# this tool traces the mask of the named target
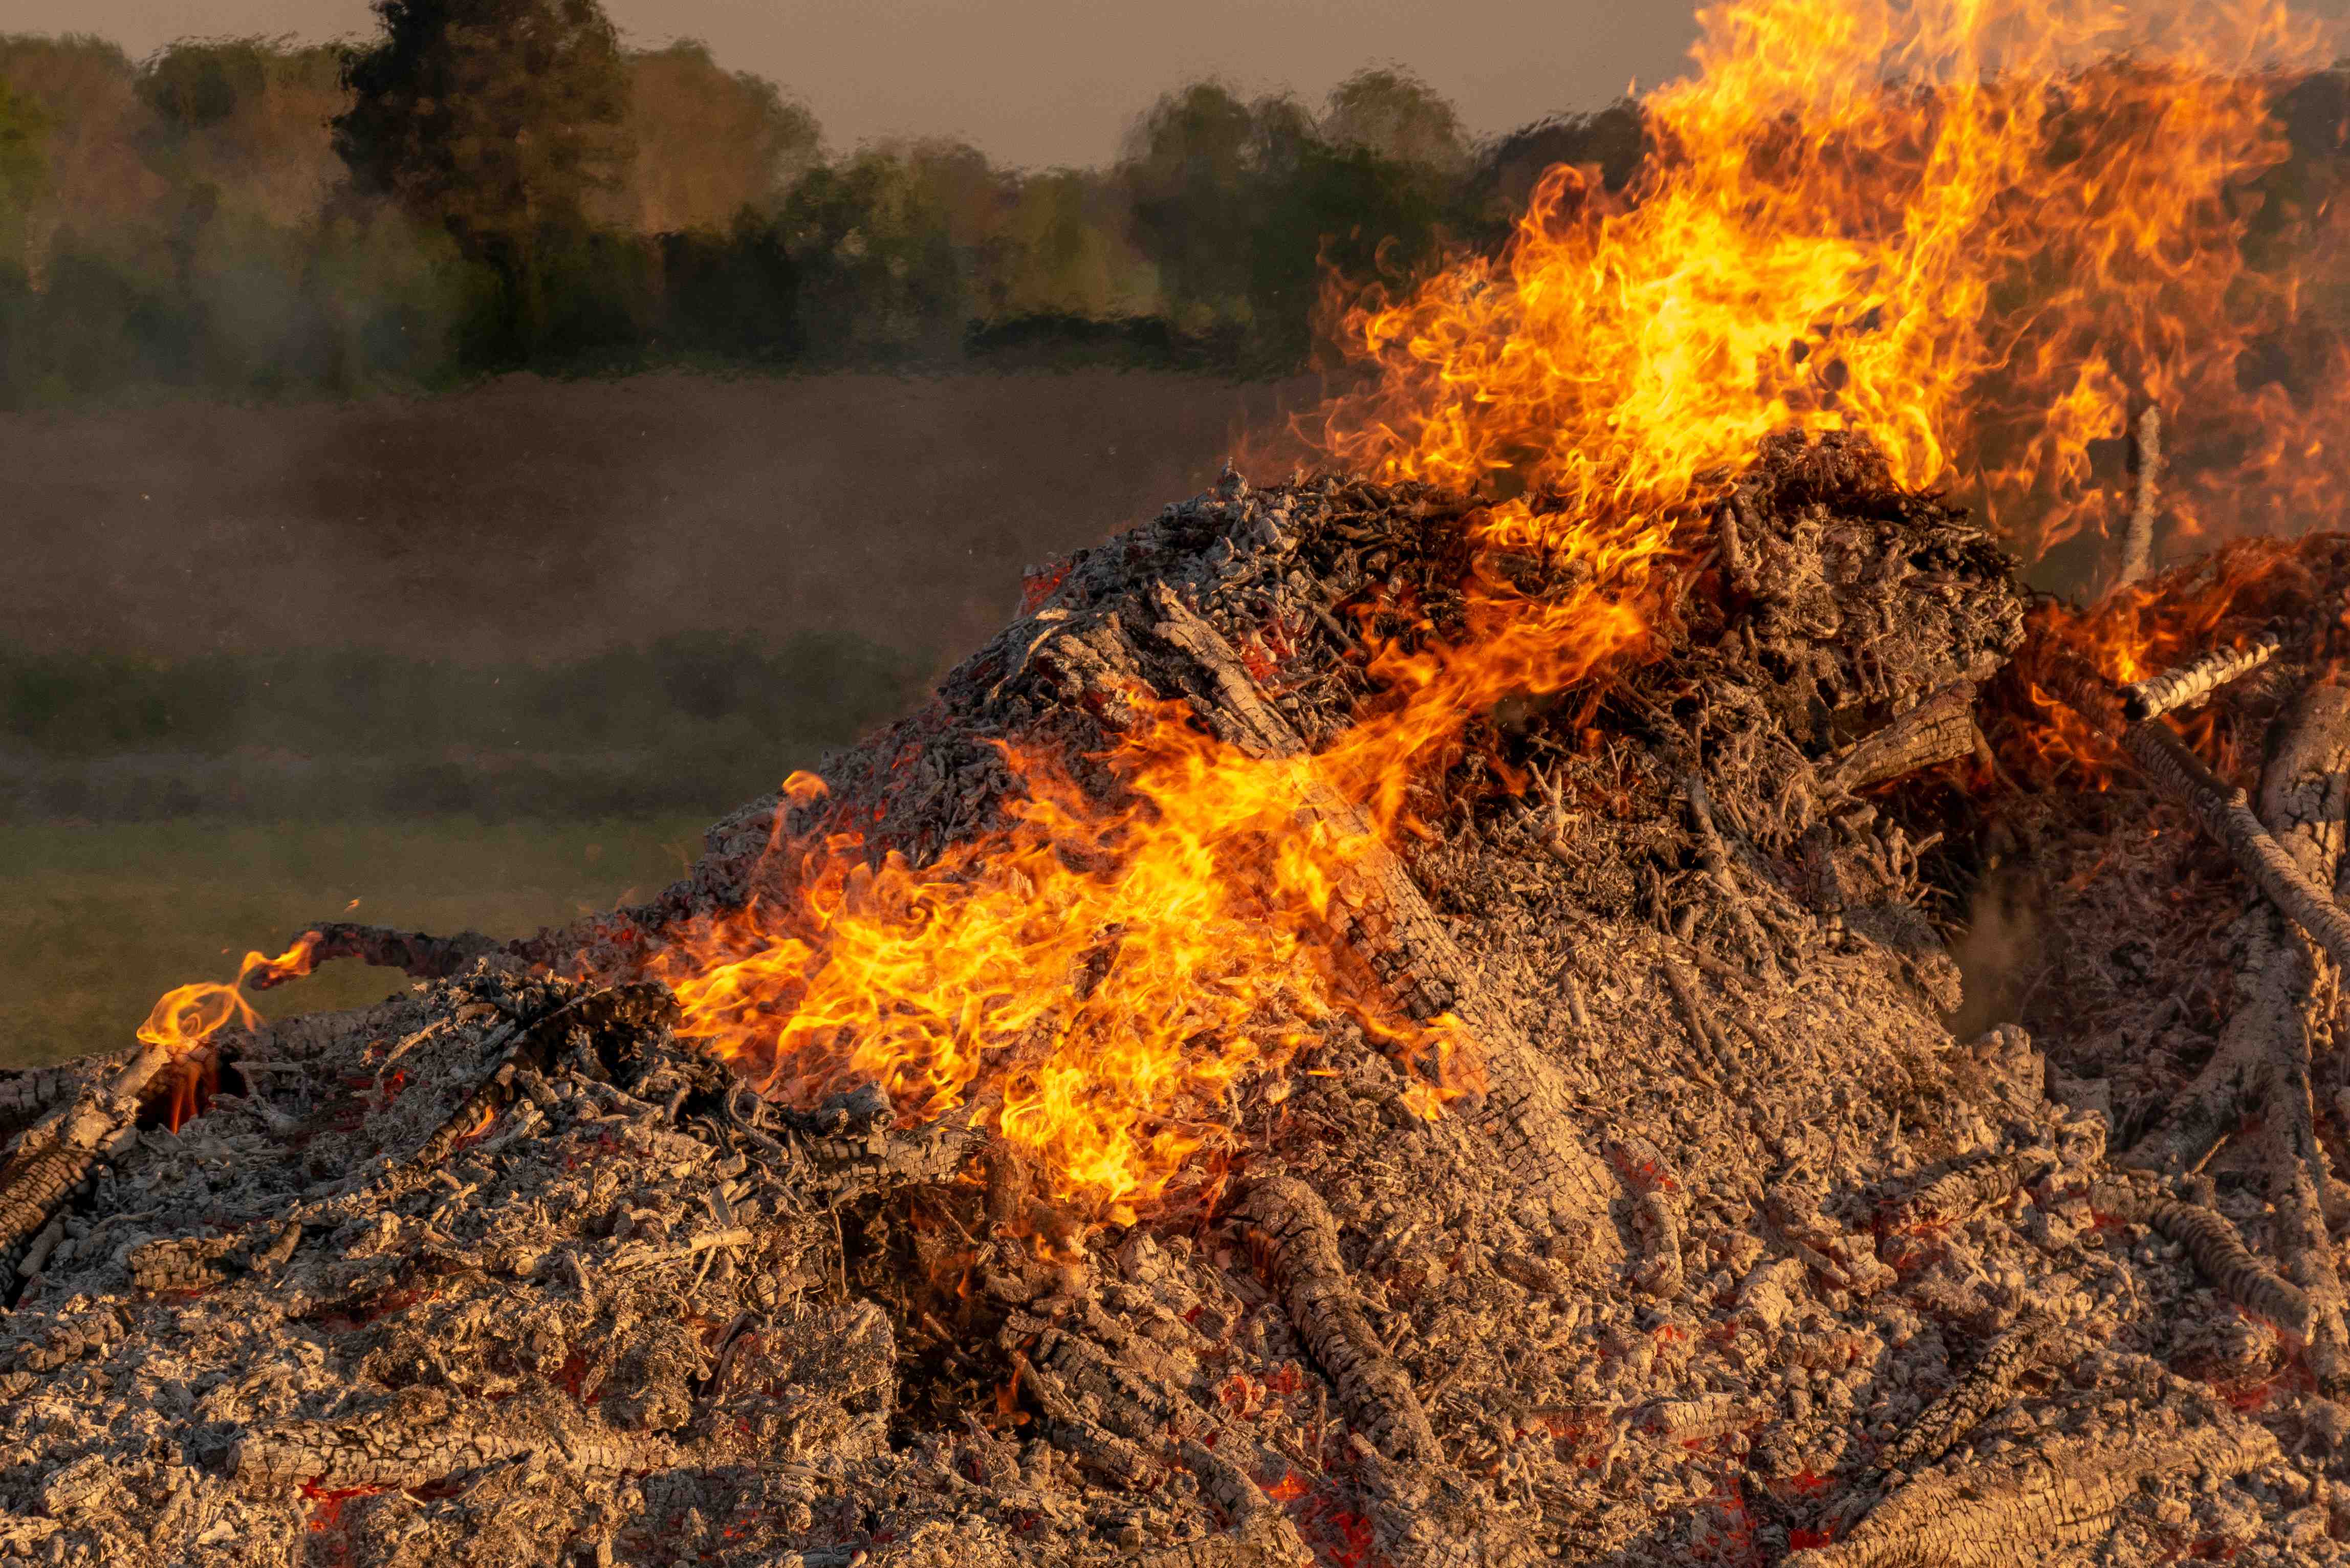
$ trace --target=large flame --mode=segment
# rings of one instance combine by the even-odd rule
[[[2169,520],[2181,532],[2339,516],[2329,472],[2342,424],[2338,378],[2317,406],[2296,405],[2276,383],[2243,389],[2247,357],[2296,324],[2306,279],[2246,266],[2247,185],[2287,151],[2268,109],[2282,71],[2324,62],[2321,35],[2271,0],[2177,0],[2129,7],[2076,0],[1743,0],[1702,12],[1698,76],[1647,99],[1652,153],[1631,188],[1613,198],[1570,167],[1550,171],[1503,260],[1458,267],[1408,298],[1356,312],[1351,327],[1386,374],[1375,390],[1333,409],[1328,445],[1360,468],[1476,488],[1504,473],[1518,486],[1564,495],[1567,518],[1611,517],[1628,544],[1784,426],[1865,431],[1887,452],[1898,481],[1974,489],[2031,553],[2117,519],[2126,500],[2091,459],[2149,400],[2186,431]],[[1523,505],[1496,507],[1492,532],[1544,536]]]
[[[1180,1168],[1208,1183],[1237,1145],[1231,1093],[1243,1080],[1280,1068],[1331,1012],[1343,1012],[1420,1069],[1420,1106],[1461,1082],[1449,1026],[1418,1027],[1343,975],[1341,955],[1307,935],[1324,922],[1338,875],[1376,844],[1356,825],[1314,810],[1310,760],[1258,762],[1221,748],[1167,710],[1147,709],[1146,730],[1116,756],[1124,809],[1104,812],[1046,755],[1006,753],[1026,787],[1004,829],[951,846],[936,864],[918,870],[895,854],[872,863],[858,833],[818,831],[773,846],[788,899],[756,903],[655,956],[652,971],[670,981],[684,1009],[682,1032],[745,1064],[767,1092],[803,1106],[842,1087],[879,1081],[909,1120],[940,1116],[975,1094],[1000,1134],[1046,1156],[1059,1190],[1126,1216],[1164,1200]],[[786,784],[786,798],[804,807],[822,799],[822,781],[798,774]]]
[[[2321,375],[2300,399],[2245,370],[2256,351],[2312,352],[2304,279],[2289,265],[2248,266],[2249,184],[2284,155],[2267,108],[2284,74],[2323,62],[2323,39],[2272,0],[2177,0],[2129,8],[2082,0],[1735,0],[1705,12],[1694,77],[1646,100],[1652,155],[1629,190],[1612,196],[1574,169],[1553,170],[1501,257],[1467,260],[1409,296],[1365,303],[1348,319],[1374,384],[1327,410],[1319,441],[1343,465],[1480,493],[1466,637],[1378,657],[1383,698],[1318,758],[1264,762],[1204,739],[1176,711],[1155,709],[1107,761],[1121,785],[1106,807],[1045,755],[1006,753],[1026,787],[1005,826],[920,868],[871,853],[853,824],[775,843],[769,869],[786,892],[675,939],[653,961],[683,1002],[686,1028],[794,1103],[879,1080],[910,1122],[969,1103],[1006,1137],[1035,1151],[1062,1199],[1121,1217],[1196,1190],[1233,1137],[1235,1090],[1286,1064],[1323,1019],[1348,1013],[1416,1069],[1429,1106],[1466,1081],[1451,1022],[1409,1025],[1320,933],[1347,868],[1405,820],[1407,785],[1451,754],[1468,717],[1509,694],[1562,689],[1645,647],[1663,594],[1685,571],[1693,523],[1774,431],[1860,430],[1882,445],[1899,482],[1959,488],[2031,551],[2107,534],[2128,507],[2123,474],[2103,452],[2149,402],[2171,421],[2168,539],[2338,519],[2334,443],[2350,377]],[[1557,588],[1523,592],[1509,563],[1531,557]],[[1331,788],[1355,811],[1315,812],[1301,804]],[[819,785],[791,786],[806,821]]]

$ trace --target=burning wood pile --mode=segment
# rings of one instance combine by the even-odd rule
[[[1317,479],[1255,491],[1236,478],[1034,584],[1033,610],[944,681],[934,705],[712,831],[711,856],[657,905],[516,944],[323,927],[295,962],[358,952],[431,977],[392,1002],[6,1079],[4,1540],[47,1562],[1325,1563],[2012,1562],[2020,1545],[2106,1542],[2107,1561],[2156,1562],[2202,1543],[2300,1563],[2334,1550],[2343,1343],[2328,1223],[2343,1213],[2301,1023],[2334,974],[2324,928],[2188,826],[2201,787],[2002,794],[1993,770],[2100,765],[2018,753],[2054,732],[2032,693],[2075,644],[2045,611],[2032,641],[2012,562],[1961,517],[1895,484],[1862,441],[1781,439],[1694,534],[1648,655],[1615,682],[1496,715],[1411,789],[1393,850],[1314,772],[1396,668],[1366,649],[1458,632],[1461,502],[1428,487]],[[958,843],[1013,857],[1042,789],[1104,801],[1159,786],[1132,748],[1196,732],[1277,773],[1296,830],[1352,843],[1281,984],[1236,1024],[1202,1002],[1196,1040],[1173,1056],[1119,1174],[1050,1118],[1057,1043],[1089,1037],[1085,1000],[1157,956],[1105,936],[1066,959],[1054,1019],[959,1020],[989,1050],[940,1116],[844,1045],[831,1086],[746,1062],[750,1021],[708,987],[714,954],[769,954],[795,916],[743,921],[850,849],[868,870],[839,911],[972,885]],[[2255,625],[2279,650],[2205,709],[2218,766],[2263,778],[2254,815],[2329,913],[2350,705],[2314,670],[2350,575],[2350,546],[2331,539],[2261,557],[2211,646]],[[1959,977],[1936,927],[1934,883],[2035,835],[2066,957],[2018,1026],[1953,1039]],[[2210,591],[2189,570],[2139,596],[2141,619]],[[1049,782],[1014,764],[1052,746],[1071,762]],[[905,1060],[944,1093],[945,1051]],[[2065,856],[2126,862],[2071,880]],[[2165,981],[2116,971],[2160,951]]]
[[[2350,1124],[2338,1057],[2350,701],[2342,680],[2350,534],[2203,546],[2280,515],[2338,527],[2350,351],[2296,314],[2321,293],[2287,265],[2249,268],[2243,192],[2277,161],[2267,60],[2324,58],[2269,0],[2184,8],[2169,49],[2092,63],[2123,11],[2077,1],[1737,0],[1709,11],[1698,76],[1647,101],[1654,157],[1626,192],[1554,170],[1512,244],[1347,319],[1373,376],[1315,433],[1328,474],[1219,487],[1029,580],[1024,613],[903,721],[716,826],[694,872],[651,904],[516,942],[327,923],[239,977],[264,991],[338,958],[398,966],[420,983],[372,1011],[264,1024],[238,987],[192,984],[162,999],[133,1052],[0,1078],[0,1551],[54,1563],[1049,1565],[1955,1564],[2340,1562],[2350,1522],[2350,1350],[2337,1243],[2350,1195],[2329,1164]],[[2180,563],[2077,608],[2027,594],[2003,545],[2084,547],[2129,519],[2128,563]],[[2137,472],[2100,477],[2101,447],[2137,430]]]

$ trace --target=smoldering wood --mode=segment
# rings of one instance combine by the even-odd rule
[[[2313,882],[2275,842],[2254,812],[2245,791],[2230,787],[2161,720],[2128,727],[2123,737],[2124,747],[2164,792],[2191,812],[2279,911],[2303,929],[2338,965],[2350,961],[2350,918],[2333,900],[2330,890]]]
[[[1983,1151],[1962,1160],[1899,1201],[1887,1215],[1887,1229],[1890,1231],[1945,1226],[1969,1217],[1988,1205],[2002,1201],[2054,1162],[2050,1157],[2012,1150]]]
[[[2226,848],[2241,871],[2281,913],[2302,928],[2340,966],[2350,955],[2350,919],[2326,888],[2312,881],[2275,841],[2254,811],[2246,792],[2223,782],[2162,718],[2122,725],[2123,698],[2109,683],[2070,659],[2050,662],[2051,692],[2093,722],[2118,734],[2119,745],[2165,794],[2191,814],[2207,833]]]
[[[2132,448],[2137,470],[2137,496],[2125,536],[2124,556],[2118,581],[2122,585],[2134,584],[2147,576],[2151,566],[2163,458],[2161,435],[2162,419],[2158,405],[2150,405],[2141,413],[2133,431]]]
[[[1399,1461],[1423,1467],[1438,1461],[1440,1450],[1410,1380],[1387,1354],[1363,1320],[1337,1249],[1335,1222],[1318,1197],[1301,1181],[1274,1176],[1253,1182],[1238,1210],[1266,1254],[1269,1272],[1297,1330],[1362,1433]]]
[[[2125,717],[2132,722],[2140,722],[2194,706],[2216,690],[2264,666],[2282,650],[2282,640],[2274,631],[2265,631],[2242,649],[2218,649],[2165,674],[2122,685],[2119,690]]]
[[[2303,1340],[2308,1337],[2314,1322],[2312,1303],[2301,1288],[2278,1274],[2254,1256],[2230,1220],[2204,1204],[2165,1196],[2137,1184],[2115,1183],[2097,1187],[2090,1201],[2097,1211],[2147,1226],[2183,1248],[2206,1280],[2246,1313]]]
[[[170,1064],[172,1053],[160,1044],[142,1046],[119,1067],[86,1077],[70,1099],[62,1099],[18,1132],[0,1169],[0,1296],[13,1289],[26,1251],[60,1208],[88,1178],[102,1158],[123,1147],[135,1133],[140,1092]]]
[[[1942,1459],[1960,1440],[2008,1403],[2022,1378],[2044,1367],[2063,1368],[2094,1346],[2095,1340],[2078,1326],[2035,1312],[2005,1331],[1876,1459],[1876,1469],[1886,1486]]]
[[[457,974],[484,959],[505,955],[509,944],[474,931],[465,931],[444,937],[355,922],[329,921],[308,926],[296,939],[316,933],[309,950],[312,964],[355,958],[367,965],[397,969],[416,980],[442,980]],[[264,971],[249,981],[254,990],[265,991],[293,983],[300,977]]]

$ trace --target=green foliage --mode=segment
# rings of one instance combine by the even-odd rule
[[[810,351],[827,358],[901,359],[941,354],[957,343],[970,313],[970,277],[952,234],[953,212],[945,197],[951,192],[955,153],[868,150],[839,164],[817,168],[804,178],[786,199],[780,217],[786,252],[797,273],[799,333]]]
[[[1348,77],[1317,109],[1284,95],[1245,99],[1214,80],[1180,86],[1140,114],[1114,168],[1012,171],[957,142],[891,143],[827,160],[814,117],[768,81],[724,68],[700,42],[626,51],[597,0],[373,0],[380,32],[359,47],[315,48],[262,37],[178,43],[139,64],[100,39],[0,36],[0,409],[184,389],[261,398],[439,387],[515,369],[587,374],[673,361],[698,366],[1103,362],[1286,374],[1326,348],[1333,306],[1371,285],[1407,287],[1455,247],[1499,245],[1539,171],[1558,160],[1597,162],[1619,186],[1645,152],[1636,109],[1556,119],[1472,150],[1451,104],[1406,70],[1377,67]],[[2321,180],[2292,188],[2306,206],[2331,200]]]
[[[33,798],[14,801],[21,815],[136,815],[144,810],[225,809],[236,802],[155,794],[159,780],[232,777],[221,765],[239,758],[341,770],[388,809],[475,810],[719,809],[774,784],[787,767],[904,708],[921,672],[908,658],[847,634],[804,633],[770,646],[742,637],[689,634],[557,665],[484,668],[367,650],[219,655],[174,659],[0,651],[0,749],[13,765],[0,774],[0,819],[11,813],[8,776],[35,762]],[[128,779],[116,794],[89,777],[88,760],[105,756],[156,759],[147,785]]]
[[[47,162],[43,152],[47,126],[37,106],[0,79],[0,244],[13,238],[9,250],[12,261],[24,244],[22,227],[35,199],[43,192],[47,180]]]
[[[708,359],[779,368],[800,355],[805,345],[799,313],[799,275],[780,223],[745,213],[730,234],[666,234],[659,241],[662,289],[660,339],[672,351]]]
[[[1167,96],[1137,125],[1119,171],[1144,250],[1159,270],[1175,321],[1195,333],[1228,321],[1246,325],[1249,369],[1293,368],[1312,352],[1326,286],[1335,279],[1406,284],[1432,265],[1468,214],[1461,200],[1465,148],[1451,109],[1417,80],[1396,71],[1366,71],[1339,85],[1320,121],[1293,99],[1275,96],[1245,105],[1222,85],[1205,81]]]
[[[1415,75],[1393,67],[1361,70],[1339,84],[1330,94],[1322,132],[1333,148],[1360,150],[1388,162],[1455,175],[1467,165],[1470,154],[1468,139],[1453,106]]]
[[[1266,192],[1259,115],[1221,83],[1201,82],[1162,97],[1134,128],[1119,172],[1138,236],[1150,260],[1158,266],[1172,316],[1194,321],[1238,312],[1247,294],[1250,270],[1247,241],[1256,202]]]
[[[772,216],[793,184],[821,160],[817,121],[805,107],[786,100],[775,84],[752,75],[723,70],[702,43],[683,39],[662,49],[628,56],[629,106],[624,130],[634,155],[623,178],[613,189],[591,199],[590,213],[599,225],[646,234],[726,234],[742,215]]]
[[[629,103],[627,73],[616,33],[596,0],[374,0],[384,37],[348,57],[343,72],[352,102],[334,121],[334,144],[361,190],[390,194],[414,213],[444,222],[462,241],[486,251],[527,248],[546,227],[584,227],[588,197],[617,183],[629,157],[621,129]]]
[[[629,103],[629,73],[614,28],[595,0],[375,0],[385,36],[347,58],[342,78],[351,103],[334,121],[334,143],[360,192],[385,195],[414,216],[443,223],[469,254],[499,273],[495,326],[468,333],[479,363],[491,369],[539,360],[570,363],[604,348],[619,325],[635,314],[594,268],[606,250],[590,226],[590,201],[619,185],[630,156],[623,128]]]

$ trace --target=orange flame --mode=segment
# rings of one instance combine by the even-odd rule
[[[1896,480],[1915,486],[1965,482],[2034,553],[2126,514],[2122,486],[2097,483],[2091,445],[2121,437],[2132,410],[2151,400],[2182,431],[2168,505],[2179,534],[2338,517],[2339,378],[2299,405],[2276,384],[2241,389],[2247,356],[2302,319],[2308,278],[2247,267],[2244,187],[2286,154],[2268,109],[2282,70],[2324,64],[2324,38],[2273,0],[2170,0],[2129,9],[2087,0],[1740,0],[1702,12],[1697,77],[1647,99],[1651,156],[1630,189],[1612,198],[1573,168],[1551,170],[1503,259],[1461,265],[1409,297],[1356,310],[1349,327],[1384,379],[1326,416],[1329,449],[1370,472],[1479,488],[1496,477],[1565,500],[1557,513],[1611,551],[1638,554],[1664,520],[1782,427],[1866,431],[1888,452]],[[1495,508],[1488,536],[1551,543],[1556,528],[1517,503]]]
[[[228,984],[199,982],[177,987],[161,997],[135,1034],[144,1044],[164,1047],[176,1054],[184,1054],[234,1021],[248,1030],[259,1027],[260,1017],[241,993],[241,986],[256,977],[269,981],[297,978],[310,972],[317,931],[305,933],[290,949],[274,959],[255,950],[245,953],[236,981]]]
[[[671,982],[684,1009],[681,1032],[760,1072],[765,1091],[803,1106],[839,1088],[878,1080],[910,1122],[942,1115],[982,1088],[986,1122],[1045,1157],[1058,1192],[1126,1219],[1161,1201],[1187,1160],[1199,1179],[1237,1147],[1229,1099],[1237,1084],[1285,1064],[1322,1019],[1340,1011],[1419,1060],[1440,1086],[1464,1080],[1448,1023],[1421,1028],[1337,975],[1342,958],[1314,934],[1326,924],[1336,875],[1376,844],[1359,830],[1311,811],[1308,761],[1259,762],[1225,750],[1160,709],[1111,761],[1131,805],[1104,815],[1048,756],[1006,751],[1027,790],[1006,829],[951,847],[935,865],[918,870],[894,854],[870,865],[858,834],[818,834],[774,846],[792,901],[754,904],[656,955],[651,971]],[[822,795],[822,781],[798,774],[785,793],[804,805]]]

